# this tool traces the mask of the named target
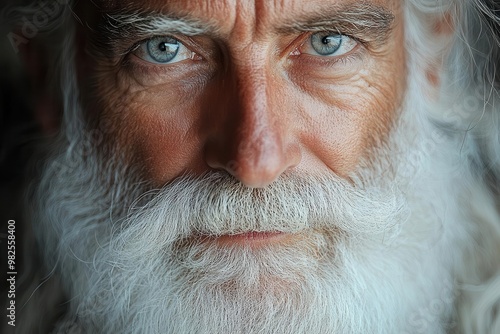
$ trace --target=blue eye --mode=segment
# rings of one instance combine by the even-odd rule
[[[179,51],[180,46],[179,41],[171,37],[156,37],[147,41],[147,50],[148,54],[155,62],[162,63],[167,63],[171,61],[175,58]]]
[[[317,56],[328,57],[341,56],[350,52],[359,44],[356,40],[346,35],[343,35],[335,32],[327,31],[320,32],[310,35],[306,43],[303,44],[297,51],[301,53]]]
[[[314,50],[320,55],[326,56],[334,54],[335,52],[339,50],[342,44],[342,35],[329,33],[330,32],[323,32],[319,33],[316,33],[311,36],[311,45]]]
[[[158,36],[142,42],[133,53],[135,55],[145,61],[155,64],[165,65],[174,63],[189,59],[194,59],[196,54],[190,50],[182,43],[177,39],[171,36]]]

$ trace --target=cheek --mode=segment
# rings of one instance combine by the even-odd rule
[[[337,174],[345,177],[356,168],[359,162],[376,143],[383,142],[388,134],[401,101],[404,88],[404,73],[370,71],[353,77],[351,79],[340,84],[330,85],[311,85],[305,91],[310,92],[315,92],[314,96],[306,95],[302,97],[302,107],[305,121],[302,130],[302,141],[312,152],[315,158],[321,160],[324,165]]]
[[[393,43],[385,52],[380,54],[364,66],[363,70],[347,79],[345,78],[334,83],[326,84],[320,81],[308,85],[303,91],[316,93],[303,98],[307,103],[304,108],[310,114],[309,118],[315,121],[303,132],[309,147],[314,147],[314,153],[326,166],[337,174],[345,177],[356,169],[361,159],[368,157],[375,147],[386,140],[401,107],[406,87],[406,60],[405,49],[401,46],[403,42],[403,34],[401,30]]]
[[[178,89],[158,88],[132,93],[128,91],[117,98],[108,99],[115,104],[108,104],[101,118],[101,123],[113,124],[107,128],[112,128],[107,139],[111,144],[114,150],[118,150],[142,173],[144,178],[150,180],[170,180],[186,172],[186,166],[190,166],[190,171],[199,172],[203,170],[204,166],[201,153],[199,126],[195,106],[197,102],[196,98],[189,98]]]
[[[199,142],[195,128],[188,121],[180,119],[173,119],[169,117],[156,117],[137,117],[135,121],[138,122],[138,130],[136,136],[142,138],[139,140],[134,140],[134,150],[137,157],[139,165],[147,175],[147,179],[162,180],[169,180],[178,176],[185,171],[186,166],[191,166],[192,170],[196,172],[196,166],[200,165],[202,161],[196,162],[191,161],[193,156],[200,156],[201,154]]]

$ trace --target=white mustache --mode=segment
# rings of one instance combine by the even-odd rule
[[[339,229],[351,235],[378,234],[394,231],[394,226],[403,223],[408,214],[404,198],[395,187],[385,188],[373,186],[368,188],[355,185],[335,176],[300,176],[293,174],[283,175],[271,185],[263,189],[248,188],[229,175],[221,172],[213,172],[200,177],[182,177],[167,185],[162,189],[146,193],[137,201],[125,219],[115,223],[121,235],[122,240],[133,240],[140,236],[147,238],[148,244],[165,245],[180,239],[196,235],[218,236],[231,235],[248,232],[273,232],[296,233],[311,229]]]

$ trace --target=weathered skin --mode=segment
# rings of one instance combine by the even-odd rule
[[[381,6],[396,16],[391,29],[380,43],[357,43],[354,49],[341,56],[324,57],[306,54],[311,33],[282,31],[291,22],[300,24],[319,13],[350,8],[351,1],[272,1],[190,1],[168,1],[130,2],[127,7],[147,8],[197,20],[215,25],[217,33],[194,37],[174,36],[195,54],[193,58],[166,65],[155,65],[129,53],[126,67],[109,66],[109,60],[98,56],[94,64],[82,51],[84,59],[81,65],[85,75],[98,73],[95,93],[101,102],[97,107],[101,119],[113,125],[112,137],[119,150],[133,156],[150,181],[159,186],[186,172],[200,174],[213,168],[226,170],[247,186],[263,187],[271,183],[281,174],[291,169],[313,173],[330,171],[345,177],[356,168],[359,162],[388,132],[400,105],[405,89],[405,55],[402,18],[397,1],[371,1],[372,5]],[[104,4],[110,12],[126,5]],[[369,36],[353,36],[363,41]]]

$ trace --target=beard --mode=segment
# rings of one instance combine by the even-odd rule
[[[399,118],[387,141],[376,148],[347,181],[333,174],[315,175],[284,174],[267,188],[249,189],[222,171],[199,176],[183,176],[158,189],[153,189],[125,159],[116,154],[110,159],[104,152],[117,152],[112,148],[99,150],[90,132],[82,129],[74,139],[60,139],[59,148],[53,152],[34,191],[31,217],[46,262],[60,277],[70,298],[70,309],[66,320],[77,324],[84,332],[104,333],[443,333],[454,325],[451,315],[455,299],[453,273],[467,238],[467,217],[460,209],[460,195],[473,176],[460,162],[460,140],[444,136],[425,115],[433,106],[419,98],[417,85],[411,85]],[[283,242],[254,246],[225,244],[215,241],[216,237],[241,234],[251,232],[282,233],[287,235]]]
[[[249,189],[227,174],[215,172],[199,177],[181,177],[160,190],[148,191],[126,177],[130,173],[116,173],[117,164],[108,164],[106,174],[99,168],[88,174],[88,164],[100,165],[88,159],[76,167],[46,178],[53,188],[49,196],[41,196],[49,190],[41,184],[36,220],[47,223],[37,233],[46,237],[44,245],[59,245],[45,252],[48,259],[58,259],[57,266],[73,300],[71,313],[77,315],[81,326],[90,332],[193,333],[275,332],[294,333],[344,331],[347,327],[352,333],[362,329],[356,318],[332,318],[357,305],[357,316],[363,313],[368,285],[344,263],[370,261],[361,253],[352,254],[350,248],[360,248],[368,243],[382,244],[392,238],[393,228],[399,226],[404,216],[404,204],[393,188],[364,189],[339,178],[285,175],[265,189]],[[291,235],[284,242],[260,246],[222,244],[214,241],[214,237],[251,232],[281,232]],[[113,180],[117,187],[110,191],[109,183],[95,182],[99,179]]]

